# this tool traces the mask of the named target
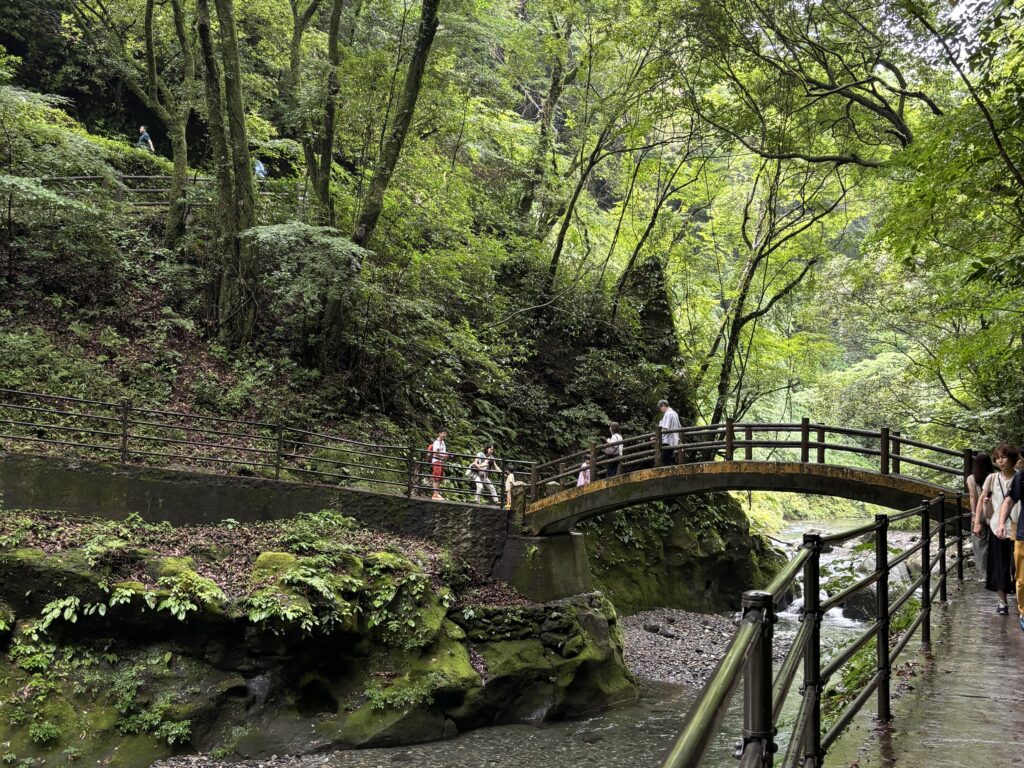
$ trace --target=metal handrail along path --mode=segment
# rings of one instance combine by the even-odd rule
[[[799,707],[782,759],[782,768],[821,768],[827,752],[854,717],[875,694],[877,718],[884,723],[892,720],[890,679],[893,664],[919,629],[923,647],[931,644],[931,606],[936,597],[943,603],[947,597],[947,549],[955,546],[954,569],[958,580],[963,581],[963,521],[971,515],[961,511],[961,496],[957,494],[955,513],[949,516],[944,493],[908,511],[893,515],[879,514],[871,524],[829,536],[805,534],[800,551],[765,590],[754,590],[743,593],[743,611],[739,626],[727,650],[687,716],[683,728],[662,762],[663,768],[699,768],[719,730],[721,721],[743,676],[743,726],[735,753],[745,768],[774,766],[779,717],[800,665],[804,668]],[[821,552],[825,545],[845,542],[869,534],[874,537],[875,570],[828,600],[820,601]],[[874,584],[877,590],[875,620],[850,643],[823,661],[820,626],[825,611]],[[875,641],[875,670],[831,728],[823,732],[821,705],[825,687],[864,647]],[[800,572],[804,576],[801,624],[777,672],[772,667],[776,603],[791,590]],[[920,523],[920,542],[894,558],[889,559],[889,521],[918,516]],[[916,551],[921,553],[921,572],[908,591],[893,601],[889,598],[890,571]],[[890,622],[915,594],[920,598],[920,610],[899,637],[893,635]],[[936,582],[932,587],[932,571],[937,569]]]

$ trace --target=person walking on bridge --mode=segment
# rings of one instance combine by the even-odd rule
[[[675,410],[671,408],[667,400],[663,399],[658,402],[658,408],[662,415],[659,425],[662,431],[661,440],[661,465],[668,465],[674,463],[673,456],[679,444],[680,439],[678,431],[681,427],[678,415]]]
[[[1013,561],[1016,567],[1016,594],[1020,628],[1024,633],[1024,516],[1020,515],[1021,500],[1024,496],[1024,470],[1018,469],[1013,475],[1006,497],[999,506],[994,516],[999,521],[994,534],[1009,544],[1012,540]]]
[[[443,500],[440,490],[444,472],[444,465],[447,454],[446,444],[447,430],[441,429],[438,433],[436,438],[431,445],[428,452],[431,464],[431,480],[433,488],[432,500]]]
[[[483,450],[477,453],[470,467],[475,486],[475,502],[480,503],[482,494],[486,490],[495,505],[499,505],[499,497],[491,477],[498,469],[494,455],[494,449],[492,444],[487,444]]]
[[[606,477],[610,478],[619,474],[623,453],[623,439],[620,430],[620,425],[616,422],[609,423],[609,431],[610,435],[606,440],[605,454],[610,457],[606,470]]]
[[[989,475],[983,487],[982,504],[991,503],[994,511],[989,524],[994,535],[990,537],[985,588],[997,593],[997,614],[1008,615],[1007,593],[1013,591],[1012,573],[1014,552],[1014,544],[1008,536],[1007,521],[1011,518],[1016,524],[1020,506],[1012,498],[1012,488],[1015,482],[1019,485],[1019,479],[1014,467],[1019,457],[1016,447],[1004,443],[997,446],[993,458],[1000,471]]]

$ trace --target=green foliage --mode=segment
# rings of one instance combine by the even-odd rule
[[[437,673],[429,673],[412,680],[402,679],[389,684],[377,677],[372,678],[364,690],[364,694],[373,709],[378,710],[392,709],[399,710],[415,708],[432,703],[434,691],[443,683],[443,678]]]

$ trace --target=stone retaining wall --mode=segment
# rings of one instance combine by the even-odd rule
[[[441,542],[484,574],[490,574],[505,545],[507,522],[506,510],[353,490],[326,485],[304,484],[258,478],[204,474],[184,471],[102,464],[94,462],[8,453],[0,455],[0,505],[4,508],[58,510],[71,514],[120,519],[136,512],[148,521],[166,520],[176,525],[213,523],[230,517],[241,522],[287,518],[330,507],[354,518],[367,527]]]

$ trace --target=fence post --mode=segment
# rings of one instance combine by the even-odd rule
[[[890,474],[890,431],[888,427],[880,427],[880,468],[881,474],[886,475]]]
[[[654,452],[654,467],[657,468],[662,465],[662,428],[659,426],[655,428],[653,448]]]
[[[817,431],[817,440],[818,444],[817,453],[817,463],[822,464],[826,464],[825,451],[825,445],[826,431],[824,427],[819,427]]]
[[[757,765],[770,765],[772,756],[776,750],[772,717],[773,625],[775,621],[772,593],[760,590],[750,590],[742,595],[742,606],[744,619],[753,612],[759,615],[760,631],[747,659],[745,673],[743,752],[753,747],[761,757]]]
[[[891,719],[890,698],[890,686],[891,664],[889,649],[890,618],[889,611],[888,515],[878,513],[875,517],[877,527],[875,537],[876,571],[879,575],[876,587],[876,620],[879,624],[876,638],[877,656],[877,671],[879,675],[879,682],[877,690],[877,718],[884,723]]]
[[[921,552],[922,581],[921,592],[922,619],[921,628],[922,645],[930,645],[931,637],[930,612],[931,594],[930,573],[931,569],[930,534],[930,503],[923,499],[921,511],[921,536],[923,544]]]
[[[275,462],[275,479],[279,480],[281,475],[282,458],[283,450],[283,426],[279,424],[276,427],[276,437]]]
[[[891,455],[892,474],[899,475],[901,472],[901,464],[900,460],[901,454],[901,444],[900,439],[902,431],[896,430],[891,431],[892,440]]]
[[[957,573],[957,580],[961,583],[964,579],[963,556],[963,540],[964,536],[963,529],[963,520],[964,516],[962,507],[963,493],[958,490],[956,499],[957,499],[956,533]]]
[[[413,498],[414,492],[416,485],[416,449],[409,446],[407,456],[407,471],[408,497]]]
[[[745,440],[746,444],[745,449],[745,460],[751,461],[753,457],[753,448],[752,444],[753,438],[753,427],[747,426],[744,431]]]
[[[732,461],[734,457],[735,423],[733,418],[726,418],[725,443],[725,455],[724,457],[726,461]]]
[[[557,481],[560,488],[565,486],[568,480],[571,485],[571,478],[565,477],[567,470],[567,466],[565,462],[559,462],[557,468],[559,477]]]
[[[822,687],[820,663],[821,659],[820,630],[821,617],[819,589],[820,585],[819,574],[820,554],[822,546],[820,534],[804,534],[803,545],[811,549],[811,553],[804,566],[804,605],[801,621],[813,621],[804,658],[804,690],[813,690],[813,701],[803,742],[804,746],[804,768],[820,768],[822,759],[821,740],[821,699]]]
[[[598,478],[598,444],[592,444],[590,451],[589,468],[590,480],[595,482]]]
[[[120,460],[121,464],[126,464],[129,456],[129,448],[128,444],[129,438],[129,425],[131,409],[130,402],[126,400],[121,402],[120,409],[121,442],[120,447]]]
[[[532,497],[534,501],[539,500],[539,472],[537,464],[532,464],[530,471],[530,485]]]
[[[940,493],[938,502],[939,510],[939,523],[940,525],[938,537],[939,577],[939,601],[943,603],[947,602],[947,583],[946,534],[946,518],[945,497],[945,493]]]
[[[809,434],[810,436],[809,420],[808,416],[801,419],[801,448],[800,446],[801,455],[800,459],[801,463],[809,463]]]

